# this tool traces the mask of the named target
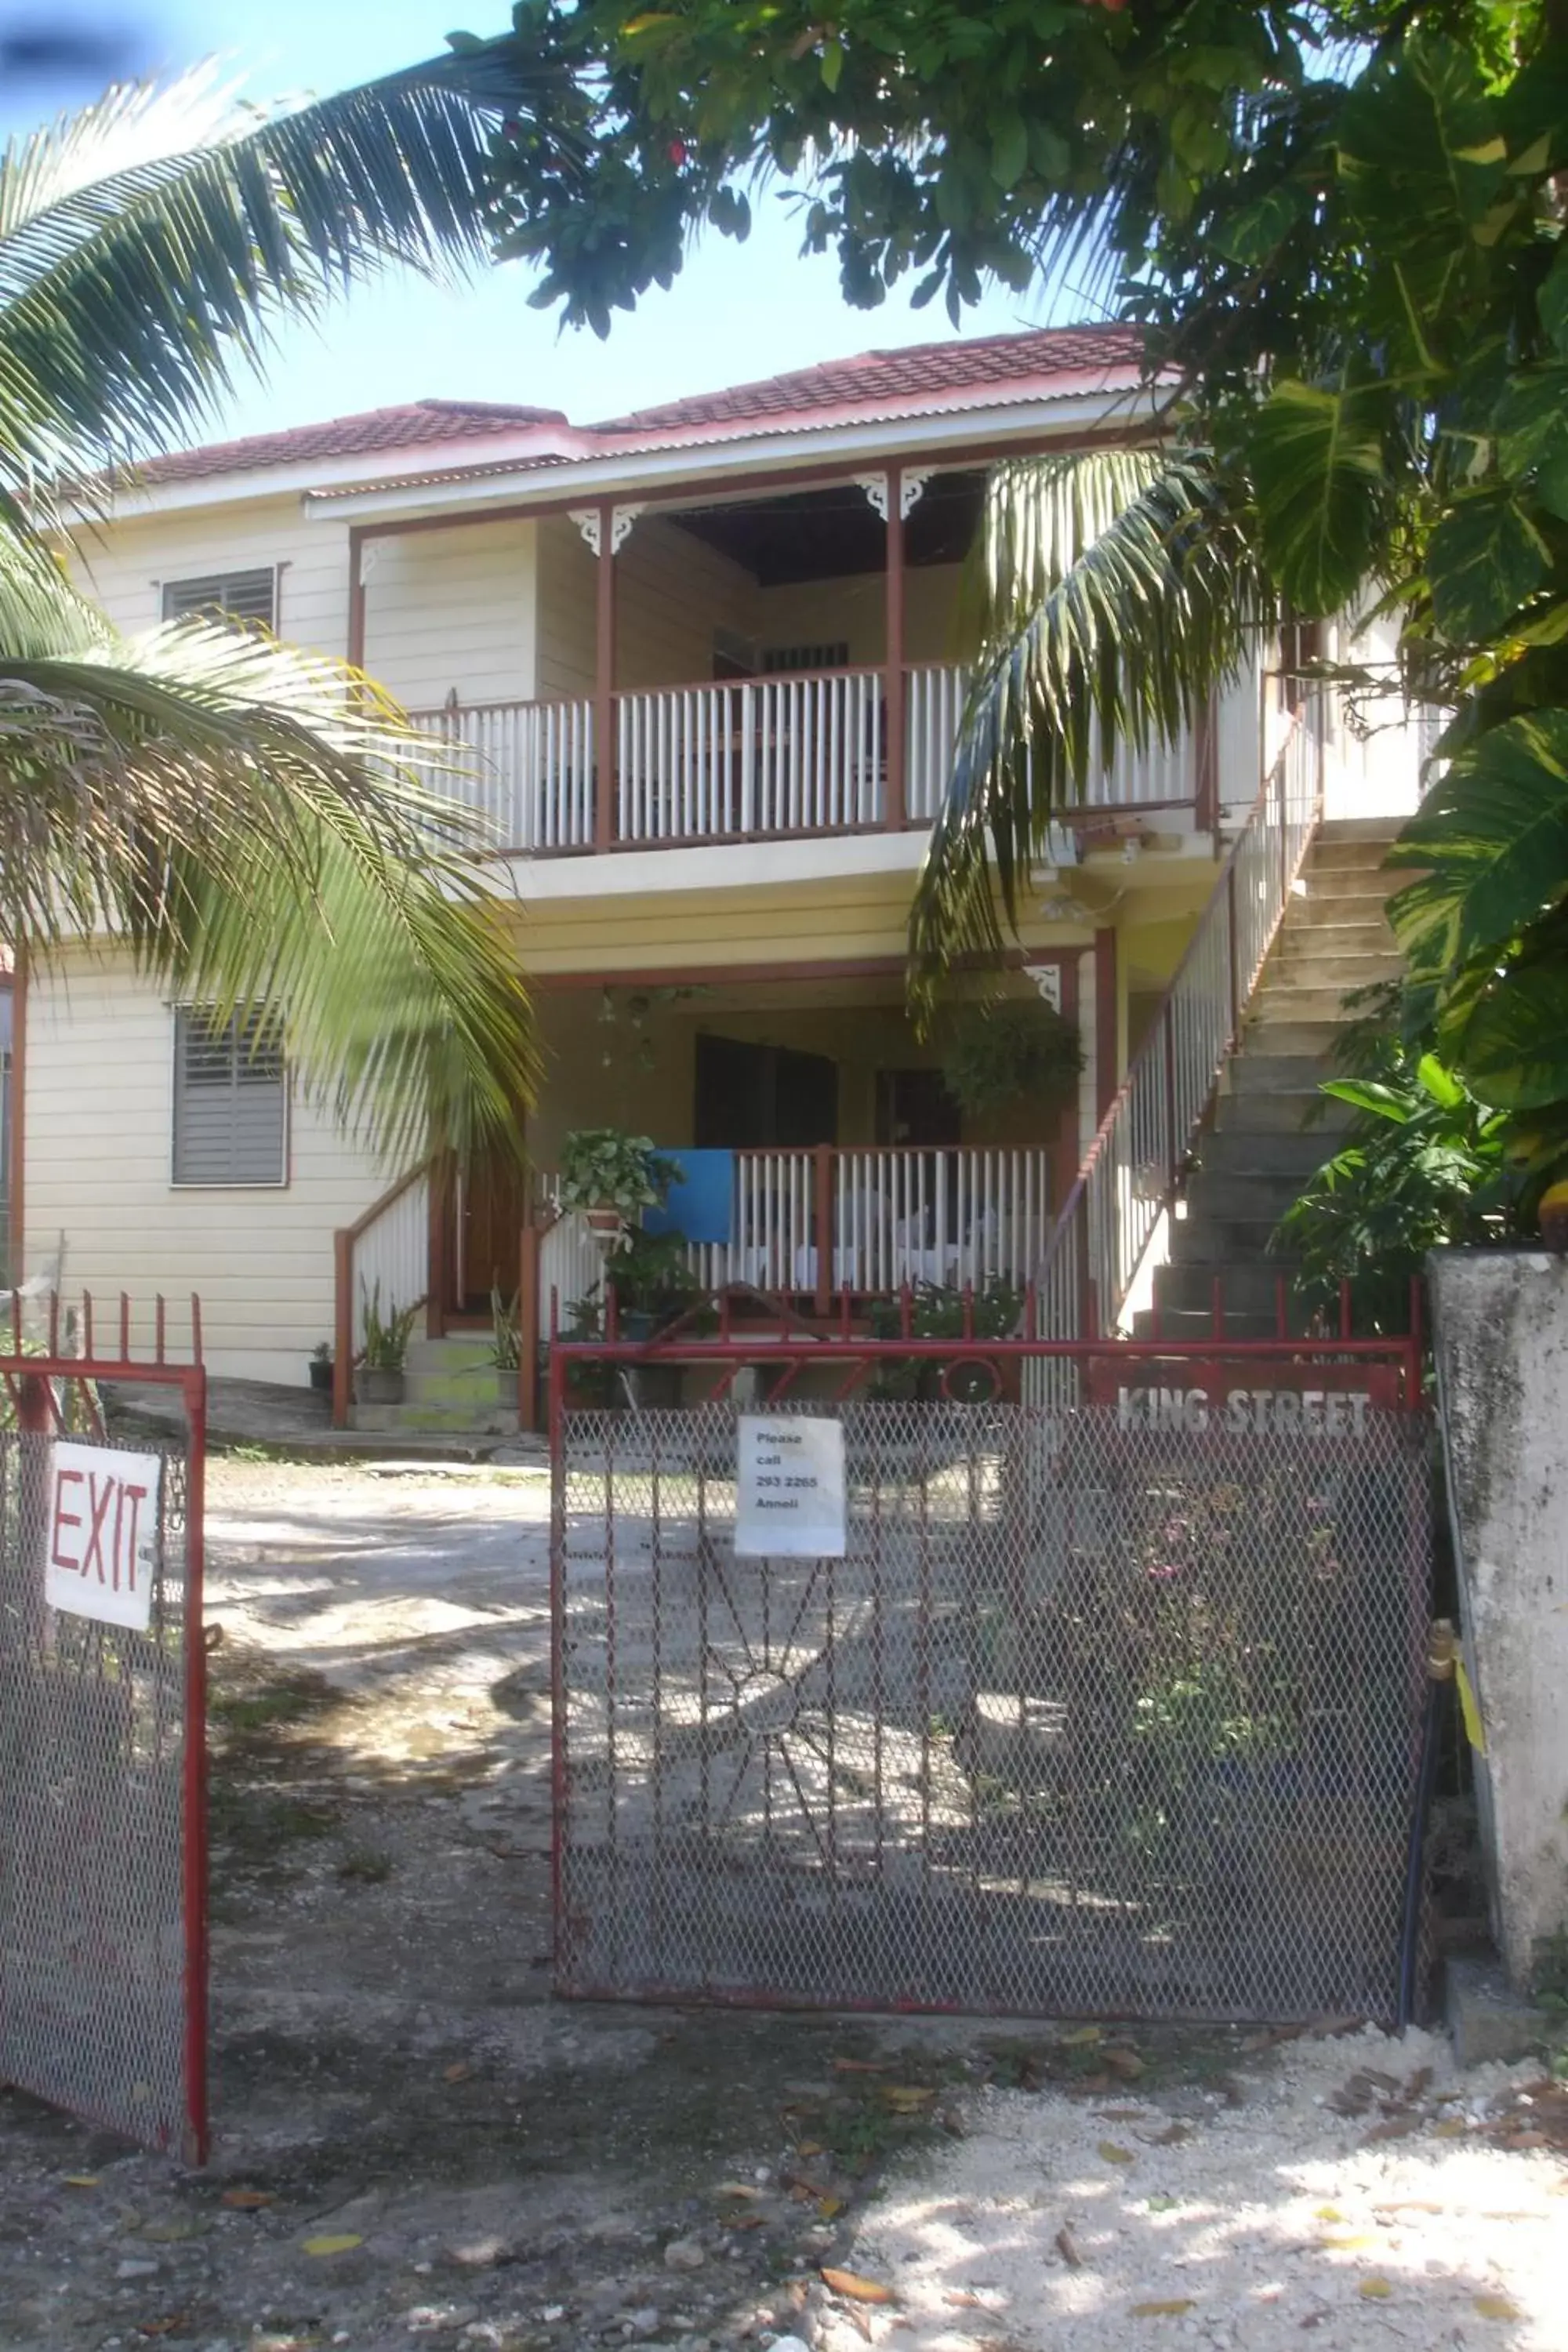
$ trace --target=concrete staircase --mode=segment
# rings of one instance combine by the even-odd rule
[[[506,1402],[491,1358],[493,1340],[489,1329],[454,1333],[442,1339],[414,1341],[408,1350],[405,1400],[398,1405],[354,1404],[353,1426],[360,1431],[507,1434],[516,1433],[515,1375],[507,1375],[510,1390]]]
[[[1278,1279],[1291,1273],[1289,1260],[1268,1254],[1269,1236],[1306,1181],[1335,1150],[1335,1139],[1353,1114],[1321,1097],[1319,1083],[1334,1073],[1332,1045],[1356,1011],[1344,1006],[1347,992],[1400,976],[1401,960],[1384,915],[1384,901],[1405,877],[1380,870],[1399,826],[1397,819],[1330,821],[1318,835],[1244,1024],[1240,1048],[1228,1066],[1184,1195],[1184,1212],[1172,1223],[1170,1262],[1154,1275],[1154,1311],[1134,1317],[1134,1336],[1194,1339],[1211,1332],[1215,1280],[1223,1279],[1226,1336],[1270,1337],[1276,1329]]]

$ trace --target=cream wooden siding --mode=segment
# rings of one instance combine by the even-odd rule
[[[637,521],[617,559],[617,684],[624,688],[703,681],[712,677],[715,633],[721,629],[748,639],[756,636],[757,586],[751,574],[673,523],[646,515]],[[555,517],[540,524],[538,693],[544,697],[592,692],[595,681],[596,562],[570,520]]]
[[[231,508],[131,520],[78,533],[73,555],[77,578],[121,629],[136,634],[160,623],[163,584],[167,581],[266,566],[279,566],[278,633],[310,649],[342,656],[346,649],[348,620],[348,526],[304,520],[297,495],[265,499],[239,500]]]
[[[161,1290],[178,1310],[171,1329],[184,1328],[184,1302],[193,1289],[202,1296],[208,1365],[215,1373],[304,1385],[309,1350],[333,1331],[332,1234],[355,1218],[386,1188],[387,1174],[292,1089],[286,1188],[173,1187],[171,1177],[174,1015],[159,992],[136,979],[122,961],[78,956],[59,977],[37,976],[27,994],[26,1055],[26,1270],[38,1273],[54,1260],[63,1233],[65,1287],[78,1295],[85,1286],[106,1306],[123,1288],[146,1307]]]
[[[454,688],[463,703],[530,699],[535,691],[535,524],[513,521],[384,538],[366,542],[365,667],[410,708],[437,707]]]

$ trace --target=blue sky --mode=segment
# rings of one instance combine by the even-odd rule
[[[527,309],[530,277],[516,267],[495,270],[457,295],[405,277],[359,292],[313,330],[290,331],[264,384],[242,383],[215,429],[241,434],[426,396],[466,396],[552,405],[584,421],[669,397],[867,349],[938,339],[952,331],[940,308],[916,313],[902,300],[863,313],[842,303],[832,261],[800,259],[797,235],[777,198],[767,198],[746,246],[712,237],[692,257],[672,293],[656,293],[602,345],[588,332],[561,333],[552,319]],[[345,85],[436,51],[453,26],[488,34],[506,22],[506,0],[119,0],[115,16],[99,0],[0,0],[0,37],[42,24],[119,39],[137,67],[182,67],[216,51],[255,98]],[[74,84],[6,77],[0,96],[0,129],[17,129],[90,95],[91,64]],[[998,289],[971,317],[967,331],[998,331],[1036,322],[1027,302]]]

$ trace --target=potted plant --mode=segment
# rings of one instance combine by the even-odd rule
[[[638,1228],[631,1228],[607,1263],[607,1278],[616,1295],[618,1337],[632,1340],[651,1339],[686,1313],[700,1297],[700,1286],[688,1259],[685,1237],[677,1232],[650,1236]]]
[[[333,1382],[333,1355],[331,1344],[324,1339],[312,1349],[309,1361],[309,1380],[311,1391],[331,1392]]]
[[[678,1172],[677,1163],[658,1152],[651,1139],[608,1128],[577,1130],[566,1137],[562,1149],[559,1204],[563,1210],[581,1212],[591,1230],[612,1246],[645,1207],[661,1205]]]
[[[362,1279],[363,1307],[363,1340],[355,1370],[355,1399],[362,1403],[395,1404],[403,1400],[407,1349],[419,1306],[400,1308],[393,1298],[383,1317],[379,1280],[367,1291]]]
[[[498,1286],[493,1286],[490,1296],[492,1328],[491,1361],[496,1370],[499,1401],[504,1405],[516,1404],[521,1343],[521,1291],[508,1303]]]
[[[1077,1025],[1044,1002],[1005,1001],[960,1005],[948,1016],[942,1040],[941,1070],[945,1087],[963,1112],[973,1118],[988,1118],[1024,1097],[1039,1109],[1057,1108],[1073,1098],[1083,1066],[1083,1052]]]

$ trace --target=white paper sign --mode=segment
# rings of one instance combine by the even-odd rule
[[[59,1442],[53,1449],[49,1478],[45,1599],[56,1609],[141,1631],[149,1628],[159,1529],[162,1457]]]
[[[831,1417],[741,1416],[739,1420],[735,1552],[741,1557],[844,1558],[847,1548],[846,1485],[842,1423]]]

